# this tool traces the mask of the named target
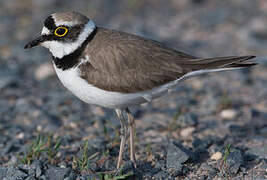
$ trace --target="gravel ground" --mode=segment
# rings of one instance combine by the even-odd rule
[[[6,180],[63,179],[67,180],[106,179],[116,178],[127,179],[251,179],[259,180],[267,179],[267,61],[260,57],[266,56],[267,38],[267,0],[261,0],[155,0],[99,1],[35,0],[0,0],[0,163],[0,179]],[[138,168],[134,169],[129,159],[128,153],[125,153],[123,167],[117,174],[111,173],[114,171],[119,148],[119,124],[113,111],[83,103],[63,88],[52,69],[49,52],[39,47],[29,52],[22,48],[41,29],[43,19],[52,12],[70,9],[77,10],[91,17],[98,25],[142,35],[165,43],[171,47],[203,57],[256,54],[260,65],[251,69],[229,72],[215,73],[191,79],[182,83],[170,94],[155,101],[132,109],[136,118],[136,132]]]

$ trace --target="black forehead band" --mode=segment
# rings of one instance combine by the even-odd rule
[[[47,17],[44,23],[44,25],[47,29],[52,30],[56,29],[56,27],[55,22],[52,16],[51,15]]]

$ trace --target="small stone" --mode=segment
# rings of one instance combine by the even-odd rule
[[[196,126],[198,122],[197,120],[197,116],[193,114],[185,114],[187,115],[183,115],[179,116],[178,121],[177,119],[177,123],[180,127],[184,128],[192,126]]]
[[[215,179],[214,178],[218,172],[218,170],[212,166],[207,163],[202,163],[200,168],[202,172],[203,172],[203,171],[208,173],[208,177],[211,179]]]
[[[27,174],[30,174],[36,177],[37,178],[39,178],[41,176],[42,172],[42,163],[38,160],[34,160],[31,166],[31,167],[30,171],[34,171],[30,173]]]
[[[16,164],[18,160],[17,157],[17,156],[12,155],[9,161],[10,166],[11,164],[14,165]]]
[[[267,146],[260,147],[256,146],[258,147],[254,147],[250,148],[247,152],[246,150],[246,153],[255,155],[259,158],[262,159],[260,158],[265,159],[267,159]]]
[[[17,76],[16,71],[13,70],[6,67],[1,67],[0,72],[0,89],[2,89],[10,85],[15,84],[18,79],[17,80]]]
[[[265,128],[260,129],[260,134],[265,135],[267,134],[267,127],[263,127]]]
[[[25,136],[26,135],[22,132],[17,135],[16,136],[17,139],[23,139]]]
[[[195,131],[195,127],[187,127],[189,128],[182,129],[180,133],[181,136],[183,137],[187,137],[191,136],[194,131]]]
[[[17,141],[10,141],[12,142],[8,142],[8,143],[4,149],[2,151],[3,154],[7,154],[11,152],[14,152],[19,150],[18,143]]]
[[[185,162],[189,159],[188,150],[186,149],[180,144],[177,146],[176,144],[172,143],[171,142],[168,146],[167,157],[167,167],[176,167],[174,166],[178,163],[181,164]]]
[[[64,180],[64,178],[68,177],[71,171],[71,169],[69,168],[64,168],[54,167],[52,168],[51,166],[51,168],[47,170],[45,174],[48,179],[51,180]]]
[[[238,170],[239,172],[240,167],[243,163],[244,162],[243,157],[241,151],[237,150],[236,150],[232,152],[230,152],[230,154],[226,157],[225,168],[229,173],[233,175],[237,174]]]
[[[208,151],[210,154],[214,154],[222,149],[222,147],[217,145],[218,144],[213,144],[209,147]]]
[[[154,178],[157,179],[166,179],[167,176],[168,178],[168,173],[164,171],[159,171],[158,173],[154,174]]]
[[[64,179],[65,180],[76,180],[76,176],[78,176],[74,173],[76,172],[71,171],[70,175],[68,175],[70,176]]]
[[[226,109],[222,111],[221,114],[220,114],[223,119],[234,119],[236,117],[237,113],[235,110],[231,109]]]
[[[7,171],[6,178],[11,180],[12,178],[12,180],[15,179],[25,179],[28,175],[20,170],[17,170],[19,169],[13,167],[12,165],[11,167],[9,167]]]
[[[253,118],[256,117],[260,116],[261,112],[255,109],[251,109],[251,115]]]
[[[36,173],[35,169],[31,168],[29,169],[27,169],[27,174],[30,176],[35,176],[36,174]]]
[[[230,124],[229,127],[228,127],[231,134],[234,134],[238,136],[246,136],[248,131],[248,128],[250,127],[246,126],[242,126],[234,124]]]
[[[37,127],[37,131],[40,132],[41,132],[43,128],[41,127],[43,126],[39,125]]]
[[[41,167],[39,166],[36,167],[36,173],[35,171],[36,175],[37,178],[41,176],[42,172]]]
[[[78,180],[90,180],[93,179],[91,180],[95,179],[99,179],[99,175],[97,174],[87,174],[81,177],[75,179]]]
[[[35,76],[37,80],[43,80],[53,75],[54,73],[53,69],[51,65],[51,63],[45,63],[36,68],[35,72]]]
[[[71,122],[70,125],[71,128],[76,129],[77,129],[78,126],[77,123]]]
[[[67,166],[66,162],[63,161],[59,163],[59,167],[62,168],[66,168]]]
[[[37,180],[32,176],[30,176],[25,179],[26,180]]]
[[[214,137],[208,136],[206,136],[206,137],[202,139],[196,138],[194,138],[193,144],[193,148],[194,146],[195,150],[200,151],[205,151],[215,142],[220,141],[216,138],[218,137],[212,136]]]
[[[0,179],[4,179],[2,178],[6,177],[7,172],[8,168],[4,167],[0,167]]]
[[[45,175],[41,175],[43,176],[40,176],[39,180],[47,180],[46,176]]]
[[[166,165],[169,170],[173,176],[181,175],[183,172],[183,166],[182,164],[186,162],[189,158],[189,156],[190,152],[180,144],[176,143],[169,143],[167,152],[167,156]]]
[[[126,161],[122,167],[122,171],[121,169],[122,174],[134,174],[135,169],[134,166],[133,162],[130,161]]]
[[[90,162],[90,169],[94,172],[96,172],[100,170],[100,168],[96,162],[92,162],[91,164]]]
[[[215,160],[220,160],[222,157],[222,153],[221,152],[217,152],[213,154],[210,159]]]

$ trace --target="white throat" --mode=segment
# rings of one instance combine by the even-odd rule
[[[89,20],[87,24],[85,26],[83,30],[80,34],[75,42],[69,42],[71,43],[57,41],[53,40],[51,41],[46,41],[41,44],[44,47],[48,48],[54,57],[61,59],[62,58],[67,55],[71,54],[73,52],[82,45],[82,44],[87,38],[94,30],[96,27],[93,21]],[[47,28],[44,27],[42,31],[42,34],[48,34],[48,32]]]

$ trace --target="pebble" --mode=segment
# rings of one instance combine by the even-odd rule
[[[233,119],[237,116],[237,112],[235,110],[231,109],[226,109],[222,111],[221,114],[220,114],[223,119]]]
[[[19,146],[19,144],[17,140],[13,140],[13,141],[7,143],[6,147],[2,150],[3,155],[4,154],[8,154],[8,153],[17,151],[19,148],[18,144]]]
[[[208,173],[208,175],[209,179],[213,179],[216,175],[218,172],[218,170],[211,165],[210,165],[207,163],[202,163],[200,168],[202,172],[205,171],[209,172]]]
[[[198,123],[197,116],[193,114],[189,113],[189,114],[179,116],[178,120],[177,121],[177,125],[178,125],[183,128],[189,127],[192,126],[196,126]]]
[[[65,178],[71,173],[71,169],[69,168],[62,168],[56,167],[52,167],[46,171],[45,176],[50,180],[64,180],[64,178]]]
[[[6,177],[7,171],[7,167],[0,167],[0,179],[4,179],[2,178]]]
[[[52,66],[50,62],[48,63],[41,64],[39,67],[37,67],[34,73],[35,74],[35,78],[38,80],[43,80],[55,74],[55,73]]]
[[[236,149],[232,152],[230,152],[230,153],[226,158],[225,167],[226,171],[230,173],[232,175],[233,175],[237,174],[240,168],[240,167],[244,162],[244,161],[241,151],[240,151]]]
[[[254,146],[256,147],[251,147],[250,149],[246,151],[246,153],[256,155],[258,158],[263,159],[267,159],[267,145],[260,147]]]
[[[248,129],[252,127],[244,126],[242,126],[234,124],[230,124],[229,127],[228,127],[231,134],[235,134],[237,136],[247,136]]]
[[[21,179],[25,179],[28,175],[22,171],[12,166],[10,168],[9,166],[6,174],[6,180],[14,180],[15,178],[15,180],[19,179],[17,180]]]
[[[131,161],[128,161],[124,162],[124,164],[121,170],[122,174],[134,174],[135,168],[134,169],[134,165]]]
[[[10,69],[6,67],[1,67],[0,70],[0,90],[12,84],[17,82],[16,79],[17,79],[17,75],[15,71]]]
[[[187,127],[189,128],[182,129],[180,133],[181,136],[186,138],[187,137],[191,136],[193,132],[194,132],[196,128],[194,127]]]
[[[22,132],[17,135],[16,136],[17,139],[23,139],[25,137],[25,133]]]
[[[183,167],[183,163],[184,163],[189,159],[190,155],[189,150],[188,150],[180,144],[176,143],[169,143],[168,145],[167,156],[166,165],[170,172],[175,176],[182,174]]]
[[[31,176],[29,176],[24,180],[36,180],[35,177]]]
[[[213,154],[210,159],[215,160],[220,160],[222,157],[222,153],[221,152],[217,152]]]

